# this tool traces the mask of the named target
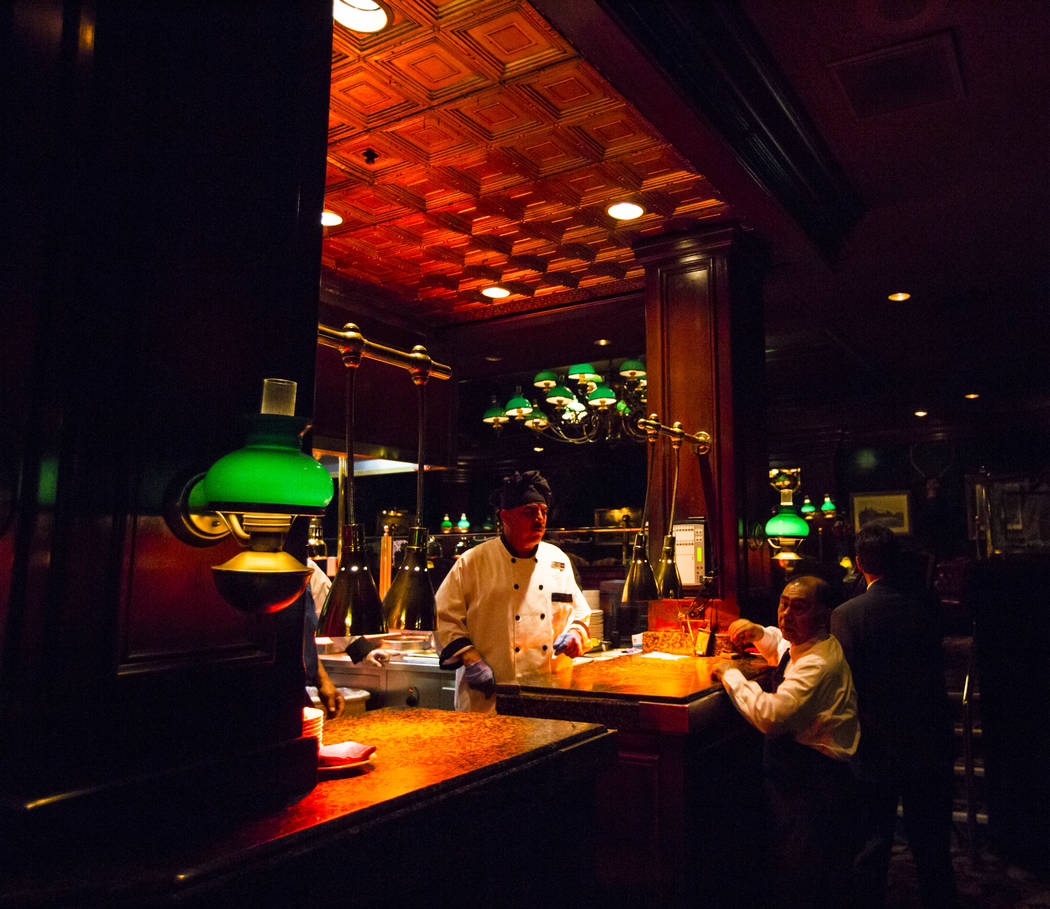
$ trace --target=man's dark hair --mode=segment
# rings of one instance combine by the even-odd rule
[[[866,573],[880,577],[891,573],[898,567],[899,549],[896,536],[889,528],[875,521],[864,525],[858,532],[855,539],[855,554],[861,570]]]

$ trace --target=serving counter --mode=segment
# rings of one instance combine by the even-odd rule
[[[468,892],[475,905],[523,907],[549,902],[550,892],[567,892],[590,883],[579,871],[593,823],[591,791],[596,775],[613,761],[612,734],[599,725],[501,716],[483,716],[419,708],[378,710],[325,723],[324,744],[352,741],[377,747],[370,761],[347,770],[325,771],[313,791],[281,810],[252,818],[250,805],[242,818],[188,817],[166,829],[135,830],[130,816],[128,836],[114,839],[84,837],[74,856],[39,852],[20,855],[0,875],[0,906],[208,906],[212,905],[317,906],[334,899],[356,906],[448,905]]]
[[[572,660],[559,656],[550,672],[538,672],[497,688],[497,711],[503,715],[550,718],[599,724],[616,730],[617,762],[599,775],[595,858],[604,901],[623,906],[654,902],[677,906],[708,904],[724,907],[761,904],[761,895],[754,877],[765,825],[761,796],[761,737],[737,712],[711,671],[718,658],[669,656],[665,654],[624,653]],[[735,661],[747,678],[761,679],[772,670],[760,657],[744,657]]]

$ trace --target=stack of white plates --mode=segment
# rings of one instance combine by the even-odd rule
[[[590,638],[600,641],[604,639],[604,628],[603,613],[600,608],[596,608],[591,611],[589,618],[589,634]]]
[[[313,737],[317,739],[319,746],[323,744],[322,739],[322,735],[324,711],[322,709],[311,707],[303,707],[303,729],[302,733],[303,737]]]

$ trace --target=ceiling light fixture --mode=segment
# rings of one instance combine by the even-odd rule
[[[333,17],[336,22],[353,31],[364,33],[374,33],[380,31],[388,25],[391,18],[389,10],[385,5],[369,0],[333,0]]]
[[[924,410],[916,410],[913,415],[919,418],[923,418],[927,416],[928,412]]]
[[[641,216],[645,213],[645,209],[641,206],[632,202],[619,202],[611,204],[607,207],[606,211],[609,216],[620,221],[632,220]]]
[[[595,346],[603,347],[607,346],[611,343],[609,339],[603,338],[599,338],[594,341]]]
[[[500,299],[508,297],[511,292],[506,288],[499,286],[490,286],[482,289],[481,292],[483,295],[493,299]]]
[[[978,399],[981,396],[977,393],[968,393],[963,396],[967,399],[972,400]]]
[[[906,292],[896,292],[888,295],[888,300],[895,302],[902,302],[911,298],[911,294]]]
[[[328,210],[324,210],[321,214],[321,222],[322,226],[335,226],[340,224],[343,222],[343,218],[335,212]]]

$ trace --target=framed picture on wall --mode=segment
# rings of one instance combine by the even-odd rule
[[[888,527],[896,534],[907,535],[911,532],[909,493],[905,491],[855,493],[851,494],[851,506],[853,517],[853,528],[856,533],[864,524],[876,521]]]

